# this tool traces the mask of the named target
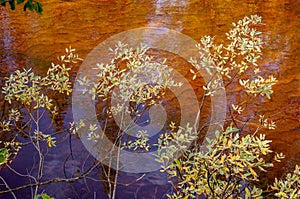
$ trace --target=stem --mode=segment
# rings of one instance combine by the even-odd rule
[[[11,189],[3,191],[0,191],[0,194],[9,193],[19,190],[31,187],[36,187],[49,184],[52,183],[64,182],[71,183],[83,178],[84,178],[90,174],[100,163],[98,163],[96,164],[88,169],[88,170],[84,172],[80,175],[76,177],[70,178],[53,178],[53,179],[42,182],[38,182],[33,184],[29,184],[18,187]]]
[[[6,181],[1,177],[3,176],[0,176],[0,178],[3,182],[5,184],[6,188],[10,190],[10,188]],[[13,193],[13,190],[11,193],[14,199],[17,199],[16,195]]]
[[[120,150],[121,142],[120,142],[118,147],[117,160],[117,165],[116,172],[114,180],[114,184],[113,191],[112,199],[115,199],[116,195],[117,184],[119,171],[119,166]]]

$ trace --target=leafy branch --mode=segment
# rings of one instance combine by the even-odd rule
[[[25,1],[25,3],[23,9],[25,12],[28,8],[30,11],[34,11],[39,14],[42,14],[43,10],[42,5],[39,1],[35,0],[27,0],[26,3],[25,0],[0,0],[0,4],[5,7],[7,2],[9,5],[11,10],[15,10],[16,9],[16,5],[23,4]]]

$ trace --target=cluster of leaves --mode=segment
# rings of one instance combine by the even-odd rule
[[[265,128],[271,130],[275,129],[276,127],[275,122],[273,121],[268,121],[270,120],[263,115],[259,115],[260,119],[259,118],[259,123]]]
[[[207,152],[196,150],[185,152],[181,158],[177,159],[171,164],[168,163],[169,158],[168,154],[159,154],[159,159],[163,164],[162,171],[167,172],[170,177],[177,183],[174,191],[168,198],[192,198],[198,195],[214,198],[257,198],[262,196],[262,190],[256,187],[253,182],[259,181],[257,171],[265,171],[265,168],[274,166],[273,164],[265,162],[263,157],[271,153],[269,144],[271,140],[265,140],[265,136],[261,135],[257,137],[252,135],[248,135],[244,137],[239,136],[237,128],[233,128],[231,124],[224,132],[216,132],[216,139],[208,140]],[[283,154],[276,154],[276,160],[279,161],[283,158]],[[159,148],[166,148],[165,144]]]
[[[173,68],[167,66],[165,58],[162,62],[156,60],[151,56],[146,54],[150,48],[142,44],[135,48],[130,47],[126,44],[118,42],[113,49],[109,49],[113,58],[109,64],[98,63],[94,69],[97,77],[97,81],[91,81],[88,77],[83,77],[77,80],[80,85],[85,86],[82,90],[83,94],[87,93],[91,95],[93,100],[97,99],[101,101],[110,102],[113,97],[116,101],[115,105],[107,104],[106,111],[108,117],[122,113],[130,114],[133,117],[138,118],[150,105],[158,104],[165,94],[166,89],[172,87],[179,87],[183,84],[178,83],[173,80],[172,72]],[[94,133],[96,129],[90,128],[90,132],[88,136],[89,140],[96,140],[99,136]],[[140,137],[133,144],[139,145]],[[146,139],[142,139],[143,143]],[[133,146],[129,148],[137,148]],[[148,149],[146,145],[144,149]]]
[[[174,190],[172,194],[168,194],[168,198],[193,198],[200,195],[207,198],[263,198],[263,190],[255,186],[255,182],[259,181],[258,171],[266,171],[265,168],[272,167],[274,163],[266,163],[264,157],[272,152],[269,145],[270,140],[266,140],[264,135],[257,136],[249,135],[242,137],[235,133],[239,130],[230,126],[223,132],[216,132],[216,139],[209,140],[208,152],[198,151],[187,151],[178,159],[174,160],[170,159],[172,153],[162,153],[161,151],[169,147],[172,149],[175,145],[167,144],[172,142],[173,137],[169,136],[165,136],[160,143],[159,156],[158,161],[162,163],[162,172],[166,172],[172,180]],[[282,180],[275,179],[274,183],[267,192],[271,192],[275,196],[281,198],[298,198],[300,195],[299,189],[300,185],[300,175],[299,168],[297,165],[293,174],[290,173]],[[281,153],[274,156],[274,161],[280,162],[285,156]],[[181,136],[182,142],[187,141],[185,137]]]
[[[30,69],[23,69],[23,71],[18,70],[6,78],[5,84],[2,88],[2,93],[5,95],[4,100],[9,104],[11,108],[9,111],[8,117],[4,119],[0,122],[1,133],[14,132],[22,132],[32,121],[36,127],[33,132],[33,135],[27,134],[33,141],[45,141],[49,147],[55,146],[55,137],[51,137],[51,135],[43,133],[39,127],[39,122],[48,110],[54,117],[58,114],[57,107],[53,105],[53,101],[47,94],[51,91],[68,95],[72,92],[72,89],[68,71],[70,68],[65,64],[74,63],[81,60],[76,53],[74,55],[74,49],[70,48],[66,50],[66,54],[59,58],[59,64],[52,64],[47,73],[47,76],[43,77],[37,75]],[[7,150],[8,154],[16,154],[22,145],[17,140],[17,136],[7,142],[1,142]],[[21,121],[26,114],[29,115],[30,119],[27,123]]]
[[[21,148],[21,144],[14,139],[14,140],[9,141],[5,142],[4,141],[0,141],[0,143],[3,147],[4,148],[0,148],[0,166],[4,164],[11,163],[12,159],[16,156]]]
[[[18,70],[13,74],[6,78],[5,85],[2,89],[2,93],[5,94],[5,99],[10,105],[14,101],[18,102],[27,107],[33,107],[33,109],[43,108],[44,107],[51,111],[52,104],[51,103],[52,100],[45,96],[42,91],[47,91],[51,90],[55,91],[59,93],[65,93],[68,95],[72,92],[72,88],[68,72],[71,68],[66,67],[66,63],[77,63],[78,60],[81,60],[76,53],[75,56],[73,53],[75,49],[66,49],[67,55],[64,55],[59,58],[59,64],[52,63],[50,67],[47,72],[47,76],[43,77],[35,74],[29,69],[23,69],[23,71]]]
[[[25,12],[28,8],[30,11],[34,11],[39,14],[42,14],[43,8],[42,10],[42,5],[39,1],[35,0],[27,0],[23,8]],[[11,9],[11,10],[15,10],[16,6],[17,5],[22,4],[26,1],[24,0],[0,0],[0,4],[3,6],[6,6],[6,3],[8,3]]]
[[[132,151],[149,151],[151,147],[149,143],[148,145],[148,141],[151,140],[147,137],[149,136],[146,130],[141,130],[137,132],[136,139],[134,141],[130,140],[126,142],[124,142],[122,148],[134,150]]]
[[[166,167],[173,161],[176,161],[178,153],[185,153],[188,149],[190,143],[197,139],[197,134],[189,124],[188,123],[186,127],[176,126],[174,122],[171,122],[169,126],[170,127],[170,131],[160,135],[160,137],[158,140],[158,157],[157,161],[160,162]],[[169,168],[175,169],[174,165],[172,163]],[[164,169],[160,171],[164,171],[166,169]]]
[[[161,137],[158,143],[158,157],[157,161],[162,164],[161,172],[166,172],[170,178],[173,188],[172,192],[168,194],[168,198],[178,199],[184,198],[184,199],[200,197],[209,198],[263,198],[263,194],[270,193],[273,197],[286,198],[296,198],[300,197],[299,188],[300,177],[299,176],[299,167],[297,166],[293,174],[288,174],[286,178],[282,180],[275,179],[273,186],[269,186],[267,191],[256,186],[261,172],[265,172],[267,167],[273,167],[274,162],[280,162],[284,155],[275,153],[273,162],[268,162],[265,161],[265,157],[269,156],[273,153],[269,146],[270,140],[266,140],[264,134],[256,135],[261,126],[267,129],[275,129],[275,123],[263,115],[259,115],[257,128],[254,132],[243,137],[240,136],[241,131],[236,124],[239,120],[231,113],[232,124],[221,132],[216,131],[214,139],[207,139],[207,150],[202,150],[196,143],[188,148],[184,145],[177,144],[179,139],[181,143],[189,142],[194,139],[193,137],[197,132],[191,133],[191,129],[179,127],[177,128],[183,132],[177,133],[173,124],[170,132]],[[227,84],[232,83],[236,78],[248,95],[248,102],[259,95],[270,99],[271,94],[273,93],[272,86],[276,83],[276,79],[272,75],[265,78],[259,75],[260,71],[257,62],[261,56],[262,42],[260,35],[262,33],[256,30],[255,26],[262,24],[260,16],[253,15],[233,23],[233,28],[226,35],[229,42],[227,45],[223,43],[219,44],[215,44],[213,37],[205,36],[201,39],[201,43],[197,45],[199,52],[199,58],[191,58],[190,62],[198,71],[204,69],[213,76],[220,75]],[[222,82],[218,79],[211,78],[203,88],[205,92],[203,99],[204,101],[206,96],[212,96],[219,89],[223,86]],[[231,105],[233,111],[240,114],[244,111],[247,106],[247,100],[236,105]],[[254,74],[250,79],[243,79],[242,75],[247,73]],[[197,78],[199,73],[192,69],[190,71],[193,75],[193,81]],[[174,155],[175,151],[180,151],[183,156],[177,157]],[[245,121],[243,125],[248,124]]]
[[[97,64],[97,68],[94,69],[97,71],[98,83],[92,83],[85,77],[77,81],[82,85],[87,85],[89,89],[83,90],[83,93],[90,92],[94,99],[97,97],[103,100],[107,100],[114,94],[113,89],[117,87],[119,91],[118,96],[121,101],[137,104],[148,102],[148,104],[153,104],[156,97],[164,95],[164,92],[167,87],[177,86],[181,86],[181,84],[174,81],[171,74],[172,68],[167,66],[164,61],[160,62],[152,60],[154,58],[145,54],[150,48],[142,44],[135,49],[128,47],[128,45],[118,42],[115,48],[110,50],[114,56],[110,64]]]
[[[300,168],[297,164],[293,173],[288,173],[283,180],[278,180],[276,177],[273,186],[271,186],[271,189],[277,193],[273,194],[277,197],[282,198],[290,198],[295,199],[300,197]]]
[[[41,199],[39,198],[44,199],[55,199],[55,198],[50,196],[46,193],[41,193],[43,194],[39,194],[34,197],[34,199]]]
[[[270,76],[266,79],[260,76],[259,75],[256,79],[249,81],[249,79],[245,80],[240,80],[240,85],[242,85],[248,94],[251,94],[255,96],[259,95],[264,96],[266,96],[269,100],[271,97],[269,96],[273,93],[272,86],[278,81],[272,76]]]
[[[254,96],[260,95],[264,96],[265,94],[269,99],[272,92],[272,86],[276,83],[276,79],[272,76],[265,78],[259,75],[260,71],[258,67],[257,62],[262,55],[262,47],[263,43],[261,37],[260,39],[261,32],[257,31],[255,27],[263,24],[260,17],[256,15],[252,15],[249,17],[245,17],[237,22],[232,24],[233,28],[226,34],[228,41],[227,46],[225,43],[217,44],[214,42],[215,38],[210,36],[205,36],[201,38],[200,43],[196,46],[199,50],[199,58],[191,58],[190,63],[198,70],[202,68],[206,69],[211,75],[215,71],[222,76],[224,80],[228,79],[230,84],[234,78],[239,77],[240,79],[240,83],[245,89],[248,94]],[[217,80],[215,80],[202,87],[206,91],[206,95],[211,95],[223,85]],[[252,80],[247,79],[245,80],[241,80],[241,75],[253,68],[255,75]],[[199,74],[192,69],[190,70],[193,75],[194,80]]]
[[[16,137],[8,141],[1,140],[0,143],[3,148],[1,148],[1,158],[0,165],[2,164],[9,163],[12,161],[13,157],[15,157],[20,149],[21,149],[21,147],[20,143],[16,141]],[[3,133],[9,133],[11,130],[13,126],[19,125],[19,121],[22,119],[21,114],[18,110],[14,109],[11,109],[9,112],[7,120],[0,121],[0,132]]]

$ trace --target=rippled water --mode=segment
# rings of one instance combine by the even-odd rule
[[[20,5],[16,12],[0,7],[0,63],[1,85],[4,77],[18,68],[31,67],[40,74],[44,74],[51,62],[62,53],[64,48],[70,45],[76,49],[81,57],[85,58],[91,50],[104,40],[117,33],[139,27],[164,27],[179,31],[197,40],[206,35],[217,35],[217,40],[225,39],[225,34],[231,27],[230,23],[251,14],[262,15],[265,26],[261,28],[264,36],[265,47],[260,65],[264,75],[272,74],[278,79],[278,83],[274,88],[274,94],[271,100],[260,100],[248,111],[249,115],[264,112],[269,115],[276,114],[274,117],[278,128],[268,133],[267,138],[274,140],[271,145],[275,151],[286,153],[286,159],[270,171],[269,177],[280,176],[286,172],[292,170],[295,164],[300,164],[300,109],[300,36],[299,32],[300,22],[300,2],[296,0],[267,0],[263,1],[249,0],[243,2],[230,0],[206,0],[202,1],[190,0],[155,0],[125,0],[101,1],[97,0],[65,1],[50,0],[43,2],[44,11],[42,16],[30,12],[24,13]],[[118,186],[118,198],[161,198],[169,188],[164,175],[158,172],[153,172],[145,176],[142,180],[135,182],[139,176],[121,173],[121,181],[126,184]],[[69,140],[63,142],[49,154],[45,167],[45,176],[65,176],[61,168],[65,165],[67,176],[76,173],[76,169],[80,170],[88,152],[76,137],[72,138],[73,154],[77,158],[63,159],[70,155],[69,146]],[[103,186],[102,182],[89,181],[91,191],[87,189],[82,180],[73,185],[64,183],[43,186],[47,193],[58,198],[89,198],[93,197],[100,198],[107,197],[102,192]],[[32,168],[34,153],[32,148],[28,147],[22,150],[12,165],[17,171],[25,173]],[[63,127],[65,123],[72,120],[70,102],[61,100],[61,115],[62,121],[56,124],[58,129]],[[29,182],[27,178],[20,178],[5,170],[1,172],[1,176],[6,177],[10,186],[15,187]],[[230,102],[240,101],[239,89],[235,87],[227,88],[227,97]],[[15,193],[24,198],[30,194],[29,189]],[[88,158],[88,164],[92,163],[94,159]],[[94,173],[101,180],[101,173]],[[200,85],[193,85],[196,90]],[[1,110],[4,104],[0,101]],[[4,198],[11,197],[5,194]],[[88,191],[92,195],[87,195]]]

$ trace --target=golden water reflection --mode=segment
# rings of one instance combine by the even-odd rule
[[[265,46],[263,58],[260,63],[264,75],[272,74],[277,77],[279,82],[274,88],[275,92],[271,100],[262,100],[254,105],[254,109],[249,110],[249,115],[264,112],[269,115],[279,113],[275,118],[278,128],[268,134],[268,138],[273,139],[272,146],[274,150],[285,153],[287,156],[283,163],[278,164],[270,174],[270,177],[277,176],[292,169],[295,164],[300,164],[300,109],[300,50],[299,46],[300,40],[299,28],[300,24],[300,2],[296,0],[278,0],[274,1],[268,0],[263,1],[255,0],[240,1],[230,0],[205,0],[201,1],[195,0],[174,0],[170,1],[164,0],[122,0],[104,1],[92,0],[70,1],[51,0],[43,2],[44,9],[43,16],[28,12],[24,13],[19,6],[16,11],[11,11],[6,8],[0,8],[0,58],[1,77],[21,67],[32,67],[40,73],[45,72],[50,62],[63,52],[64,48],[70,45],[78,50],[78,52],[83,58],[102,41],[117,33],[139,27],[164,27],[179,31],[197,40],[206,35],[217,35],[216,39],[220,41],[225,39],[225,34],[231,27],[231,23],[240,19],[246,15],[255,14],[261,15],[265,24],[262,30],[264,36]],[[237,89],[233,87],[227,90],[229,102],[236,102],[241,99]]]

